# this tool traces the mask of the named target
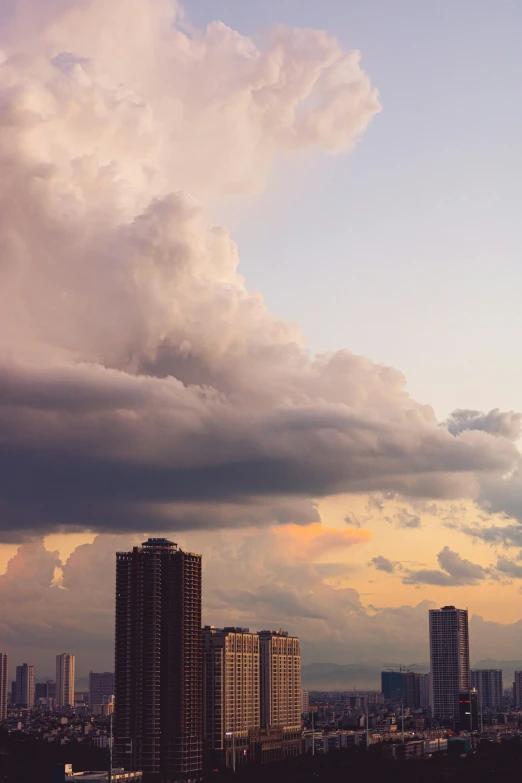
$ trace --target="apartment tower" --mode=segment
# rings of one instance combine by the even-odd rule
[[[299,746],[301,730],[301,661],[299,640],[295,637],[290,637],[286,631],[259,631],[260,646],[261,727],[280,727],[283,731],[283,736],[286,747],[282,755],[296,754],[300,752]]]
[[[131,770],[141,770],[148,776],[154,775],[169,781],[196,780],[202,776],[202,670],[201,635],[201,556],[184,552],[175,544],[163,538],[152,538],[131,551],[117,553],[116,572],[115,675],[115,762]]]
[[[33,666],[24,663],[16,668],[16,681],[15,702],[17,706],[30,709],[34,707],[35,685],[35,671]]]
[[[75,655],[68,653],[64,653],[56,656],[56,707],[74,707],[75,672]]]
[[[99,673],[90,671],[89,676],[89,709],[96,714],[101,714],[103,705],[108,703],[108,697],[114,695],[114,672],[103,672]]]
[[[429,627],[432,686],[432,705],[433,717],[439,720],[450,719],[458,722],[459,710],[459,692],[469,690],[471,685],[469,652],[468,615],[467,610],[458,609],[453,606],[445,606],[440,609],[429,611]]]
[[[204,689],[203,712],[203,733],[205,749],[216,766],[234,767],[249,760],[249,732],[260,728],[260,642],[258,634],[252,633],[246,628],[227,627],[223,629],[207,626],[203,630],[203,677]]]
[[[7,720],[8,690],[8,653],[0,653],[0,723]]]
[[[427,709],[429,705],[429,675],[410,671],[405,673],[404,682],[405,697],[404,698],[404,706],[413,710],[423,709]]]
[[[513,693],[513,697],[514,705],[517,710],[522,710],[522,670],[518,670],[514,672]]]
[[[494,669],[471,670],[471,686],[477,690],[478,694],[478,703],[480,711],[489,710],[500,710],[502,706],[503,691],[502,670]]]

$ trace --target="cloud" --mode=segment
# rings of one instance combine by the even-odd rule
[[[522,525],[516,524],[508,524],[503,526],[493,525],[481,525],[476,523],[469,525],[462,525],[459,529],[461,532],[475,539],[480,540],[492,545],[500,545],[506,547],[522,547]]]
[[[402,508],[390,517],[386,517],[387,521],[395,525],[399,528],[412,529],[416,529],[422,526],[420,516],[411,512],[406,508]]]
[[[344,517],[344,521],[347,525],[358,528],[361,528],[361,521],[351,512],[350,512]]]
[[[502,573],[515,578],[522,578],[522,565],[521,565],[510,559],[505,557],[499,557],[496,564],[496,569]]]
[[[371,562],[377,570],[382,571],[388,573],[395,573],[395,567],[393,562],[381,555],[372,558]]]
[[[5,540],[48,531],[87,529],[98,531],[174,530],[318,522],[313,498],[344,492],[402,493],[413,497],[468,497],[477,491],[478,476],[510,472],[519,456],[509,439],[467,429],[456,436],[438,425],[432,409],[409,398],[402,373],[346,351],[310,356],[299,329],[271,315],[258,292],[248,290],[238,271],[238,251],[225,228],[212,226],[201,204],[261,190],[274,160],[306,150],[335,153],[352,148],[380,108],[378,96],[361,67],[358,52],[345,52],[325,32],[277,27],[259,44],[219,23],[189,33],[182,9],[162,0],[91,0],[70,4],[24,0],[4,9],[0,41],[5,56],[0,67],[0,240],[3,250],[0,291],[3,328],[0,338],[0,531]]]
[[[449,431],[456,435],[462,432],[470,430],[477,430],[487,432],[493,435],[500,436],[514,441],[519,438],[521,428],[522,414],[512,411],[506,412],[502,412],[498,409],[494,409],[486,413],[474,410],[458,409],[451,413],[446,423]]]
[[[474,585],[490,576],[489,570],[481,566],[463,558],[446,545],[437,555],[438,562],[442,570],[421,569],[408,571],[403,580],[404,584],[415,585],[458,586],[467,585]]]
[[[364,606],[359,592],[349,584],[350,563],[334,565],[345,566],[342,583],[330,584],[331,569],[316,560],[332,549],[332,530],[316,528],[309,540],[303,537],[303,528],[256,528],[214,532],[202,530],[171,537],[183,547],[203,554],[203,618],[205,623],[251,627],[283,627],[300,637],[305,661],[351,661],[379,665],[384,661],[428,660],[428,610],[435,605],[426,599],[414,606]],[[66,562],[61,562],[57,552],[48,552],[40,540],[21,545],[0,581],[0,632],[2,643],[14,661],[26,660],[35,665],[37,677],[52,675],[56,652],[64,648],[76,653],[78,674],[85,675],[91,669],[111,667],[113,659],[115,551],[127,551],[145,538],[141,535],[117,536],[102,534],[91,543],[77,547]],[[474,616],[469,620],[473,658],[486,657],[496,650],[503,658],[515,658],[520,645],[521,623],[510,625],[488,622]],[[53,586],[58,569],[60,587]],[[311,554],[314,540],[318,555]]]

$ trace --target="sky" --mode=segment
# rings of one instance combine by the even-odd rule
[[[522,64],[518,41],[522,10],[517,2],[342,2],[198,0],[175,6],[168,0],[21,0],[0,0],[0,309],[0,650],[10,653],[11,666],[28,659],[40,676],[51,675],[56,652],[76,652],[79,674],[112,666],[114,555],[154,534],[166,535],[204,558],[204,621],[216,624],[285,628],[301,637],[305,663],[427,662],[427,609],[447,604],[470,608],[471,659],[518,660],[522,636],[522,480],[520,474],[517,339],[521,326],[518,213],[521,201],[519,76]]]

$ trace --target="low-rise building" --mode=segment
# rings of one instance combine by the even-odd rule
[[[72,765],[67,764],[62,766],[64,767],[64,774],[63,779],[64,783],[107,783],[130,782],[141,783],[144,774],[140,771],[126,771],[122,768],[118,767],[112,769],[112,773],[110,776],[108,771],[91,771],[73,772]]]

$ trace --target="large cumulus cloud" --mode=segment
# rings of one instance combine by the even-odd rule
[[[513,427],[461,427],[454,433],[438,425],[431,409],[409,398],[401,373],[345,351],[310,357],[299,329],[270,315],[259,294],[248,290],[238,271],[237,249],[225,229],[211,226],[199,202],[261,189],[276,156],[313,148],[333,154],[352,147],[380,107],[376,93],[360,66],[358,53],[343,53],[336,41],[319,31],[277,28],[259,45],[217,22],[204,31],[188,30],[181,10],[165,0],[93,0],[0,2],[1,33],[0,86],[0,240],[3,249],[0,288],[3,328],[0,334],[0,526],[6,534],[81,528],[104,530],[168,529],[318,521],[312,497],[347,491],[392,491],[414,496],[457,497],[475,495],[480,474],[501,475],[512,469],[518,454],[510,440]]]

